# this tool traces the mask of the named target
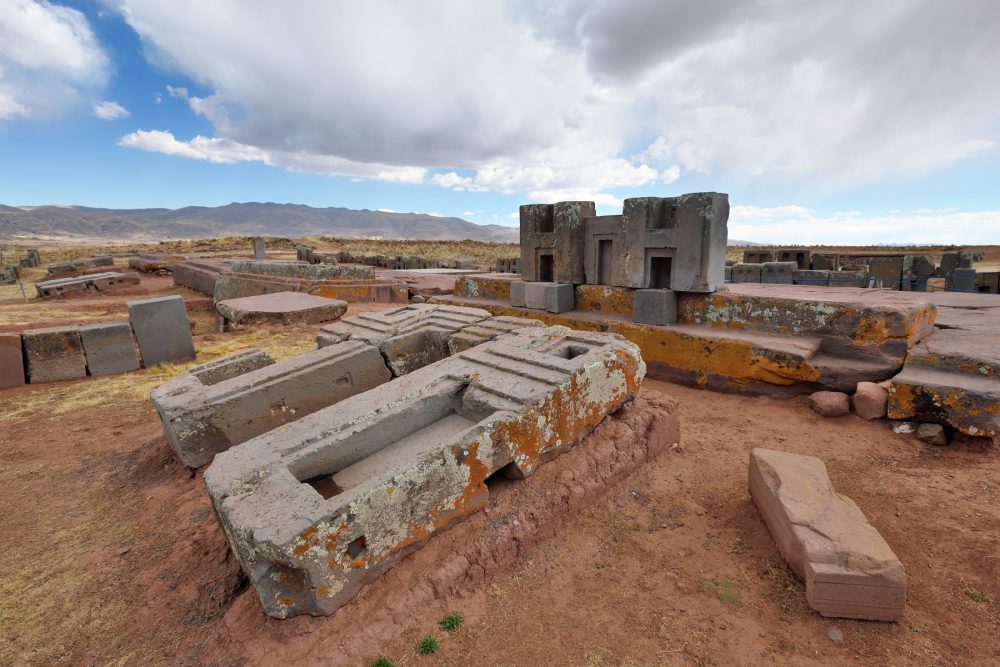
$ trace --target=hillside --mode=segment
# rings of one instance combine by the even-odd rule
[[[518,229],[496,225],[478,225],[460,218],[330,207],[316,208],[303,205],[266,203],[233,203],[217,207],[187,207],[179,209],[108,209],[73,206],[44,206],[16,208],[0,204],[0,238],[73,241],[77,239],[131,240],[198,239],[228,236],[264,235],[288,237],[327,236],[369,238],[443,240],[470,240],[501,242],[517,242]]]

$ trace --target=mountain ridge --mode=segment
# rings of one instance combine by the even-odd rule
[[[0,204],[0,237],[21,238],[113,238],[117,240],[136,240],[199,239],[238,235],[269,235],[287,237],[316,236],[429,240],[471,240],[501,242],[518,242],[518,228],[491,224],[481,225],[456,217],[442,217],[419,213],[404,213],[335,207],[318,208],[300,204],[280,204],[272,202],[234,202],[218,207],[190,206],[177,209],[159,208],[117,209],[77,206],[51,205],[16,207]]]

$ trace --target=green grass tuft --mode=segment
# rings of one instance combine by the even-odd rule
[[[428,636],[417,643],[415,649],[422,655],[428,655],[436,653],[440,647],[440,642],[436,637]]]
[[[371,667],[396,667],[394,662],[384,656],[379,656],[376,660],[371,663]]]
[[[442,619],[439,623],[441,629],[448,632],[454,632],[460,629],[464,621],[463,616],[457,612],[453,612]]]

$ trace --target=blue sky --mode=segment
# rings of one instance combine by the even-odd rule
[[[0,0],[0,202],[8,205],[67,204],[124,208],[218,205],[236,201],[270,201],[455,215],[480,223],[516,225],[517,207],[528,202],[591,198],[603,214],[620,211],[622,198],[712,190],[730,193],[732,238],[793,243],[1000,242],[1000,45],[1000,4],[986,0],[965,0],[954,5],[929,0],[857,2],[801,3],[788,1],[524,0],[463,2],[266,2],[254,0],[94,0],[86,3]]]

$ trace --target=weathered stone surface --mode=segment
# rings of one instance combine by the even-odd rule
[[[204,478],[224,532],[269,615],[282,618],[300,614],[330,614],[351,599],[357,592],[436,532],[484,507],[490,498],[486,478],[504,468],[516,476],[526,476],[555,454],[571,446],[638,391],[645,367],[635,346],[614,335],[574,332],[564,328],[534,328],[502,337],[416,371],[381,388],[348,399],[217,455]]]
[[[946,279],[946,289],[959,292],[976,292],[976,270],[972,268],[956,268]]]
[[[842,270],[840,271],[832,271],[830,274],[830,287],[849,287],[862,288],[867,287],[869,280],[867,273],[863,271],[858,271]]]
[[[757,249],[744,250],[743,259],[743,263],[750,264],[762,264],[766,262],[770,262],[775,260],[775,252],[771,249],[765,249],[755,248]]]
[[[905,611],[906,577],[902,565],[889,546],[852,500],[836,492],[822,461],[815,457],[757,448],[751,451],[749,469],[749,491],[782,555],[795,574],[805,581],[807,604],[824,616],[887,621],[900,621]]]
[[[827,417],[835,417],[847,415],[850,411],[850,404],[848,395],[842,392],[820,391],[810,395],[809,400],[810,407],[816,412],[822,416]]]
[[[538,327],[544,325],[540,320],[503,316],[499,317],[491,317],[463,327],[449,336],[447,340],[448,352],[453,355],[494,339],[504,334],[516,332],[526,327]]]
[[[859,382],[851,400],[855,413],[865,419],[878,419],[886,416],[888,397],[888,391],[877,383],[869,382]]]
[[[771,284],[793,284],[794,280],[794,273],[797,269],[796,262],[767,262],[761,265],[761,282]]]
[[[75,292],[104,291],[114,288],[135,285],[139,284],[140,280],[138,273],[101,272],[77,277],[56,279],[37,282],[36,289],[38,296],[44,298],[53,297]]]
[[[254,258],[257,260],[262,260],[266,259],[265,243],[263,237],[253,237],[252,239]]]
[[[676,294],[673,290],[665,289],[641,289],[635,291],[633,305],[632,320],[638,323],[656,325],[667,325],[675,323],[677,319],[677,299]]]
[[[888,289],[901,290],[902,279],[903,257],[873,257],[869,265],[868,273],[871,279],[873,279],[876,287],[880,287],[884,289]]]
[[[20,334],[6,333],[0,333],[0,389],[24,385],[26,380],[21,340]]]
[[[79,330],[85,355],[88,373],[93,376],[101,376],[122,373],[137,370],[140,365],[130,321],[120,321],[79,326]]]
[[[809,270],[811,266],[811,250],[807,248],[787,248],[777,250],[775,260],[779,262],[795,262],[797,270]]]
[[[188,369],[187,373],[193,376],[203,385],[207,386],[217,384],[224,381],[250,372],[274,364],[274,359],[264,351],[257,349],[252,349],[226,356]]]
[[[159,414],[168,441],[180,460],[191,468],[207,464],[219,452],[349,397],[386,383],[391,377],[376,347],[359,342],[346,342],[312,351],[290,359],[257,367],[264,359],[239,355],[215,362],[209,367],[197,367],[153,391],[151,399]]]
[[[409,289],[399,280],[376,277],[373,267],[347,264],[308,264],[300,262],[254,261],[238,261],[231,264],[230,271],[220,275],[215,285],[215,298],[216,302],[230,299],[289,291],[300,292],[352,302],[376,302],[405,303],[409,301]]]
[[[527,281],[579,284],[586,282],[584,270],[584,220],[595,215],[596,211],[594,202],[571,201],[552,204],[540,204],[524,205],[520,207],[520,223],[521,273]]]
[[[186,287],[210,296],[214,295],[216,282],[221,274],[229,270],[229,263],[217,260],[192,259],[173,265],[172,275],[175,284]]]
[[[137,271],[148,273],[166,271],[171,271],[175,265],[186,261],[186,257],[182,255],[173,255],[162,253],[141,253],[136,257],[130,258],[128,263],[129,267]]]
[[[811,269],[823,271],[833,271],[835,268],[834,255],[812,253],[811,258]]]
[[[903,257],[902,269],[901,288],[905,291],[909,291],[926,292],[928,287],[928,279],[934,273],[935,267],[933,263],[927,255],[907,255]]]
[[[312,324],[332,321],[339,318],[347,311],[348,305],[345,301],[316,296],[299,292],[280,292],[270,294],[224,300],[216,303],[216,308],[221,317],[234,324],[241,325],[268,323],[277,323],[287,325],[294,323],[305,323]]]
[[[526,283],[523,281],[514,281],[510,283],[510,305],[514,307],[518,307],[522,308],[526,307],[526,302],[525,293]]]
[[[793,282],[797,285],[809,285],[827,287],[830,283],[830,271],[814,270],[797,270],[793,272]]]
[[[29,382],[36,383],[65,380],[86,377],[86,363],[79,331],[76,326],[32,329],[22,331],[22,342],[27,366]]]
[[[948,444],[948,439],[944,428],[940,424],[928,423],[921,423],[916,430],[916,438],[928,444],[941,446]]]
[[[754,263],[738,263],[732,266],[732,282],[737,283],[761,283],[761,278],[762,264]]]
[[[182,296],[175,295],[129,302],[127,304],[130,320],[139,348],[143,364],[147,368],[160,364],[191,359],[195,357],[195,350],[189,324]]]
[[[554,313],[559,313],[573,310],[575,303],[575,289],[573,285],[541,282],[525,283],[524,292],[525,307],[529,309],[543,310]]]

